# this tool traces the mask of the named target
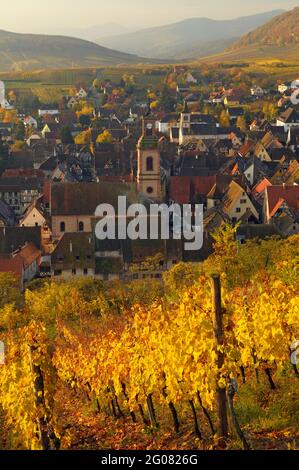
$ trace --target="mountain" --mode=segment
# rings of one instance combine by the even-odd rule
[[[134,55],[108,49],[97,44],[80,39],[70,37],[30,34],[19,34],[0,30],[0,70],[3,71],[13,70],[17,71],[51,68],[85,67],[103,65],[112,65],[143,62],[145,61]]]
[[[132,32],[130,29],[117,23],[110,22],[108,23],[104,23],[84,28],[59,28],[51,30],[51,34],[69,36],[91,41],[96,41],[99,37],[102,38],[118,34],[126,34]],[[101,44],[101,41],[98,42]]]
[[[173,59],[194,58],[219,52],[234,42],[237,38],[263,24],[277,15],[278,15],[284,10],[276,10],[270,12],[229,20],[219,21],[206,18],[192,18],[176,23],[159,27],[150,28],[141,30],[134,33],[124,34],[103,38],[100,40],[102,45],[115,49],[147,57],[151,57],[159,59]]]
[[[257,46],[273,46],[280,47],[299,44],[299,7],[297,7],[292,10],[284,13],[274,18],[262,26],[248,33],[233,44],[229,49],[230,51],[238,50],[256,45]]]

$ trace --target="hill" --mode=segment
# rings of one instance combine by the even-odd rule
[[[147,57],[151,57],[159,59],[174,59],[193,58],[216,53],[222,51],[239,37],[276,16],[280,14],[283,10],[276,10],[270,12],[229,20],[219,21],[206,18],[192,18],[180,22],[159,27],[150,28],[141,30],[134,33],[118,35],[99,39],[98,42],[107,47]]]
[[[142,59],[136,56],[108,49],[92,42],[70,37],[30,34],[19,34],[0,30],[0,70],[3,71],[13,70],[17,71],[53,68],[84,67],[103,65],[114,65],[128,63],[128,64],[142,62]]]
[[[274,18],[262,26],[248,33],[233,44],[229,49],[230,51],[239,50],[248,47],[257,46],[259,47],[264,46],[281,47],[299,44],[299,7],[297,7],[292,10],[284,13]]]

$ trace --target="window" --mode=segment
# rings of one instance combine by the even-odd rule
[[[236,208],[236,213],[241,213],[241,208]]]
[[[246,204],[247,200],[245,199],[241,199],[240,202],[242,204]]]
[[[61,232],[65,232],[66,227],[65,226],[65,222],[61,222],[60,225],[60,230]]]
[[[76,275],[76,269],[72,269],[72,274],[75,275]]]
[[[79,232],[84,232],[84,222],[80,221],[79,224]]]
[[[153,171],[153,157],[147,157],[146,162],[146,170],[149,171]]]
[[[84,275],[88,275],[88,269],[84,269],[83,273],[84,271]]]
[[[62,272],[61,270],[54,270],[54,276],[59,276],[63,273]]]
[[[152,194],[153,192],[153,188],[152,187],[148,187],[147,190],[147,192],[148,194]]]

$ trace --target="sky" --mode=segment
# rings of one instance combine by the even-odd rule
[[[111,22],[136,30],[147,27],[171,23],[192,17],[208,17],[216,19],[229,19],[276,9],[290,9],[299,4],[299,0],[194,0],[114,0],[110,2],[106,0],[61,0],[54,0],[43,2],[39,0],[11,0],[7,2],[1,2],[0,29],[17,32],[54,33],[59,30],[77,28],[84,28]]]

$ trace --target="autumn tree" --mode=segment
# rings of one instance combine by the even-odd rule
[[[246,131],[247,127],[247,125],[244,117],[243,116],[239,116],[237,119],[237,124],[236,122],[238,129],[239,127],[241,131]]]
[[[105,130],[98,136],[96,142],[99,143],[112,143],[113,141],[113,137],[109,131],[107,130]]]
[[[220,115],[219,122],[220,120],[220,125],[223,127],[229,127],[230,123],[230,120],[226,110],[223,110]]]

